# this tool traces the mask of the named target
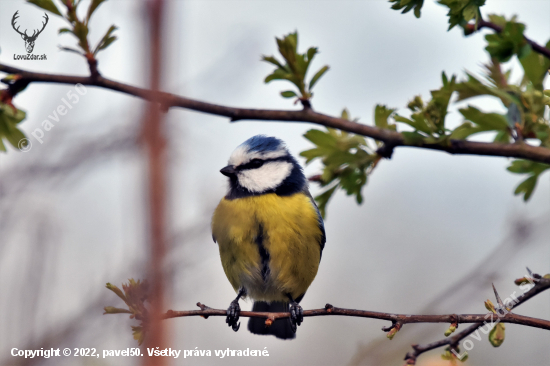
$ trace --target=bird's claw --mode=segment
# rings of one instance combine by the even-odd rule
[[[298,326],[300,326],[303,320],[303,309],[299,304],[295,303],[291,303],[289,308],[290,314],[291,325],[294,332],[296,332],[297,325]]]
[[[240,322],[238,323],[239,318],[241,309],[237,301],[233,300],[235,301],[232,301],[227,311],[226,323],[236,332],[239,330],[240,326]]]

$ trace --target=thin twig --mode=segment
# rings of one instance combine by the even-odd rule
[[[425,345],[412,345],[413,351],[406,354],[405,359],[408,365],[414,365],[418,357],[422,354],[433,349],[441,347],[446,345],[455,346],[462,340],[484,325],[487,318],[483,321],[476,322],[462,331],[450,337]],[[535,286],[523,294],[517,297],[517,301],[513,306],[514,308],[525,302],[540,293],[550,288],[550,279],[542,278],[538,275],[531,275],[533,282],[536,282]],[[513,314],[509,312],[504,316],[497,319],[501,322],[506,323],[505,318]],[[514,323],[518,325],[522,323]]]
[[[138,97],[146,100],[160,102],[166,110],[171,107],[178,107],[214,115],[228,117],[231,121],[250,120],[296,122],[306,122],[342,130],[379,140],[392,147],[406,146],[443,151],[453,154],[461,154],[521,158],[550,164],[550,149],[521,143],[507,144],[478,142],[462,140],[451,140],[447,143],[432,144],[422,143],[415,145],[406,143],[401,133],[387,129],[383,129],[316,112],[309,108],[305,108],[301,110],[270,110],[237,108],[209,103],[191,99],[165,92],[154,93],[150,90],[133,86],[98,76],[94,78],[89,77],[50,74],[30,72],[2,64],[0,64],[0,72],[19,75],[16,81],[3,79],[4,82],[12,85],[35,82],[70,84],[80,83],[84,85],[94,86],[117,91]]]
[[[479,314],[455,314],[433,315],[421,315],[399,314],[360,310],[340,308],[327,304],[324,309],[320,309],[304,310],[303,317],[330,316],[345,316],[369,318],[374,319],[387,320],[392,322],[392,326],[381,328],[385,331],[389,331],[394,328],[396,324],[429,323],[473,323],[477,324],[490,320],[493,313]],[[176,311],[170,310],[165,313],[164,319],[195,316],[201,316],[206,318],[212,316],[227,316],[227,310],[211,308],[201,303],[196,303],[202,310]],[[550,321],[509,313],[499,318],[500,322],[518,324],[538,328],[550,330]],[[290,317],[290,312],[266,312],[240,311],[240,317],[253,317],[264,318],[272,321]]]

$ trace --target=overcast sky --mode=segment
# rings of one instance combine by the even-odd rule
[[[312,107],[321,112],[337,116],[345,106],[361,123],[372,124],[373,107],[378,103],[402,109],[418,93],[428,100],[430,90],[441,87],[441,71],[463,77],[466,70],[479,74],[487,57],[482,33],[465,38],[458,28],[447,33],[446,8],[426,0],[420,19],[391,10],[387,1],[182,0],[168,2],[164,89],[188,97],[231,106],[273,109],[298,109],[278,93],[288,87],[281,82],[262,83],[272,67],[260,61],[261,55],[276,55],[276,37],[298,30],[300,51],[316,45],[320,51],[312,66],[315,70],[328,63],[331,68],[317,84]],[[415,313],[475,267],[484,266],[482,259],[510,236],[518,219],[535,220],[533,250],[520,250],[502,265],[495,264],[495,286],[507,295],[516,289],[512,281],[524,274],[526,265],[543,274],[550,272],[549,232],[550,176],[545,174],[528,204],[512,193],[522,178],[505,171],[510,159],[451,155],[410,148],[398,148],[391,159],[382,161],[369,178],[361,207],[340,191],[330,203],[326,222],[327,242],[319,272],[302,303],[304,309],[323,307],[328,302],[336,306],[390,312]],[[136,150],[81,169],[66,181],[34,182],[22,194],[9,184],[0,204],[5,210],[20,199],[28,210],[44,210],[58,234],[55,244],[60,252],[54,282],[49,284],[57,296],[42,313],[47,316],[43,329],[86,305],[88,292],[101,292],[106,281],[118,283],[140,272],[125,273],[125,265],[146,255],[143,204],[143,170]],[[193,234],[178,237],[171,309],[193,309],[198,301],[217,308],[226,308],[235,295],[222,270],[216,245],[210,239],[209,216],[226,189],[226,180],[219,172],[236,146],[257,133],[283,138],[294,155],[312,146],[302,135],[313,126],[301,123],[249,122],[230,123],[227,119],[189,111],[171,110],[167,116],[170,145],[170,195],[171,231],[176,234],[195,226]],[[249,334],[244,327],[234,334],[220,318],[182,318],[172,321],[173,349],[268,348],[270,355],[261,364],[337,365],[349,363],[355,355],[361,364],[377,364],[371,359],[356,354],[377,339],[393,364],[399,364],[411,343],[428,343],[442,338],[446,325],[407,325],[399,335],[406,343],[385,340],[381,327],[389,324],[375,320],[329,317],[305,319],[292,343]],[[145,103],[126,95],[90,87],[77,106],[45,134],[43,145],[34,140],[31,152],[10,151],[0,156],[0,180],[19,166],[39,166],[66,159],[69,150],[116,135],[132,135],[139,128]],[[91,40],[98,41],[110,24],[117,24],[118,40],[99,56],[99,69],[105,77],[146,87],[148,51],[143,40],[147,28],[139,1],[112,0],[100,6],[91,24]],[[56,35],[64,23],[54,15],[36,42],[35,54],[47,54],[47,61],[14,61],[13,54],[24,54],[24,43],[10,25],[12,14],[19,9],[21,27],[33,28],[44,13],[22,1],[1,0],[0,5],[0,62],[35,71],[86,75],[88,65],[76,55],[57,51],[57,45],[76,45],[71,35]],[[509,325],[503,346],[494,350],[485,339],[471,351],[469,365],[543,365],[550,357],[548,332]],[[526,35],[541,44],[550,39],[549,0],[488,0],[482,14],[517,15],[527,26]],[[73,88],[68,85],[33,84],[15,99],[15,104],[29,114],[21,127],[29,136]],[[4,257],[0,257],[0,286],[7,286],[23,263],[27,230],[35,226],[11,226]],[[105,342],[101,337],[83,335],[78,347],[122,348],[133,345],[127,317],[115,318],[122,331]],[[484,312],[483,301],[494,296],[489,285],[474,298],[459,298],[437,312]],[[520,314],[550,318],[550,296],[547,292],[522,307]],[[254,359],[218,359],[212,358],[178,360],[173,364],[258,364]],[[486,111],[504,112],[501,104],[486,97],[469,102]],[[15,340],[0,328],[0,350],[19,347],[27,335]],[[468,103],[454,104],[448,118],[454,126],[462,122],[456,110]],[[415,329],[428,329],[429,338],[415,339]],[[119,359],[97,364],[108,365],[130,364],[131,360]],[[522,76],[516,61],[512,62],[514,80]],[[318,163],[305,168],[308,175],[319,173]],[[0,301],[2,310],[18,305]],[[436,359],[442,350],[432,353]]]

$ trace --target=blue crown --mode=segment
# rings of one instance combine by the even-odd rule
[[[277,138],[263,135],[257,135],[252,137],[247,140],[242,144],[248,147],[248,152],[267,152],[276,151],[282,149],[286,149],[283,141]]]

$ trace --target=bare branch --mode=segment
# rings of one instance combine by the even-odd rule
[[[427,323],[480,323],[491,319],[492,313],[480,314],[456,314],[434,315],[418,315],[398,314],[340,308],[327,304],[324,309],[319,309],[305,310],[303,316],[305,317],[328,316],[345,316],[369,318],[392,321],[392,326],[382,328],[385,331],[389,331],[394,328],[396,324]],[[168,310],[163,317],[167,319],[180,317],[201,316],[206,318],[212,316],[227,316],[227,310],[211,308],[199,302],[197,304],[202,310],[176,311]],[[499,318],[500,322],[518,324],[538,328],[550,330],[550,321],[509,313]],[[272,321],[290,317],[290,312],[276,312],[278,313],[266,312],[240,311],[240,317],[257,317]]]
[[[462,331],[450,337],[425,345],[412,345],[413,351],[408,353],[405,357],[408,365],[414,365],[418,356],[426,352],[446,345],[455,346],[462,340],[482,326],[484,326],[484,320],[473,324]],[[541,277],[535,274],[531,275],[533,282],[536,282],[536,285],[522,295],[517,297],[517,301],[513,306],[514,308],[540,293],[550,288],[550,279]],[[508,313],[502,317],[498,317],[499,321],[506,323],[505,318],[516,314]],[[517,322],[515,324],[528,325]]]
[[[214,115],[228,117],[231,121],[248,120],[293,122],[301,122],[312,123],[342,130],[379,140],[392,147],[406,146],[443,151],[454,154],[493,156],[520,158],[550,164],[550,149],[521,143],[507,144],[478,142],[461,140],[452,140],[448,143],[411,145],[406,143],[401,133],[387,129],[383,129],[316,112],[309,108],[305,108],[301,110],[270,110],[237,108],[209,103],[188,98],[165,92],[154,93],[150,90],[129,85],[105,78],[101,76],[89,77],[50,74],[30,72],[2,64],[0,64],[0,71],[11,74],[18,74],[16,80],[3,80],[15,94],[20,89],[19,85],[25,85],[32,82],[57,83],[73,85],[79,83],[90,86],[94,86],[117,91],[147,100],[161,103],[164,109],[172,107],[178,107]]]

